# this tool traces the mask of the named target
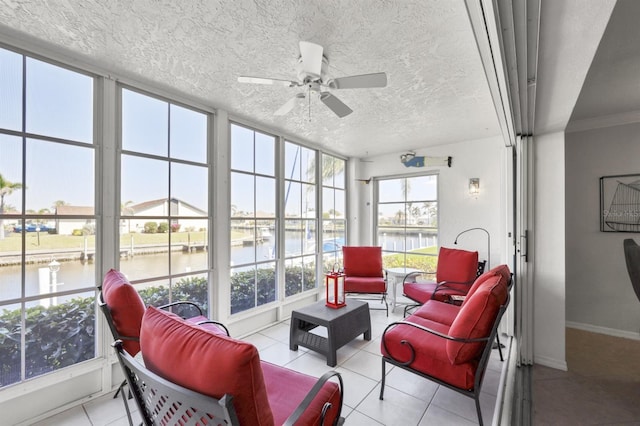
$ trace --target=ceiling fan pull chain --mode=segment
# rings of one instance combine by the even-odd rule
[[[309,122],[311,122],[311,89],[309,85],[308,92],[308,114]]]

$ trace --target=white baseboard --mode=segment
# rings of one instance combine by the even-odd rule
[[[542,356],[534,356],[534,364],[537,364],[556,369],[564,371],[568,371],[568,367],[566,361]]]
[[[635,340],[640,340],[640,334],[634,332],[623,330],[613,329],[605,327],[597,326],[589,324],[566,321],[566,327],[573,328],[585,331],[591,332],[617,337],[625,338]]]

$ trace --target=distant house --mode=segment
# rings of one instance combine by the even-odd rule
[[[130,232],[143,232],[145,223],[150,222],[156,222],[160,223],[161,221],[148,217],[159,216],[167,216],[170,212],[171,216],[182,217],[182,219],[172,219],[171,224],[180,224],[180,230],[196,230],[208,228],[208,217],[207,212],[196,207],[190,204],[175,198],[169,199],[166,198],[148,201],[122,208],[121,232],[125,233]],[[192,217],[195,219],[184,219],[184,217]],[[131,218],[132,216],[141,218]]]
[[[94,208],[89,206],[60,205],[56,207],[55,215],[59,216],[55,219],[55,227],[58,234],[65,235],[71,235],[75,229],[82,230],[86,225],[94,226],[94,219],[85,218],[81,219],[77,218],[64,219],[59,217],[64,216],[94,216]]]
[[[148,201],[122,208],[121,233],[136,232],[143,232],[145,223],[150,222],[160,223],[165,221],[157,216],[167,216],[169,212],[173,216],[179,216],[183,219],[174,219],[170,222],[174,225],[180,225],[180,230],[184,231],[191,229],[196,230],[208,228],[208,220],[206,212],[190,204],[174,198],[170,200],[166,198]],[[57,232],[63,235],[71,235],[73,231],[93,224],[93,219],[61,218],[61,216],[94,216],[94,207],[63,205],[56,208],[56,213],[59,217],[55,220]],[[184,219],[184,217],[193,217],[198,219]]]

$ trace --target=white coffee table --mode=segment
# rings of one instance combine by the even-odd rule
[[[406,267],[398,267],[396,268],[391,268],[385,269],[387,275],[388,281],[388,285],[391,285],[392,290],[391,295],[391,303],[392,311],[393,313],[397,304],[397,284],[402,282],[405,276],[410,273],[415,272],[420,272],[420,270],[418,269]]]

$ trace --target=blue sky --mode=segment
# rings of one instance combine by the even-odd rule
[[[23,184],[26,196],[25,210],[50,209],[58,199],[72,205],[91,206],[95,202],[95,171],[93,141],[93,79],[89,76],[77,73],[34,59],[26,58],[26,67],[23,66],[23,55],[0,48],[0,127],[17,132],[22,130],[23,115],[22,98],[23,91],[22,74],[26,69],[25,107],[24,122],[26,132],[80,142],[80,145],[68,145],[28,138],[24,154],[22,137],[0,134],[0,173],[9,181]],[[123,89],[123,148],[143,153],[167,156],[168,138],[171,137],[171,156],[178,159],[206,163],[207,115],[174,105]],[[131,201],[135,203],[169,196],[168,179],[169,167],[166,161],[125,156],[122,161],[122,202]],[[207,169],[203,167],[175,163],[171,166],[172,184],[172,195],[207,211],[207,191],[202,191],[207,182]],[[5,203],[20,210],[23,191],[19,190],[5,198]],[[26,156],[26,181],[22,181],[22,154]],[[172,115],[169,121],[169,107]]]
[[[75,206],[93,206],[95,197],[95,155],[94,151],[93,82],[92,77],[33,59],[5,49],[0,49],[0,128],[21,132],[23,125],[23,69],[26,75],[24,124],[26,132],[77,142],[71,145],[35,139],[26,139],[24,146],[21,136],[0,134],[0,173],[9,181],[23,184],[26,197],[25,210],[51,209],[58,199]],[[166,160],[125,154],[121,158],[121,203],[136,203],[172,196],[207,211],[208,202],[207,139],[207,115],[199,112],[124,88],[122,92],[122,150],[153,156],[169,157],[180,161],[169,164]],[[256,177],[255,187],[259,189],[255,195],[253,177],[235,173],[231,177],[233,203],[241,210],[254,211],[254,196],[257,211],[275,213],[275,137],[235,125],[232,129],[232,169],[265,175]],[[285,178],[303,183],[286,183],[286,213],[298,215],[315,208],[314,176],[307,173],[312,169],[315,151],[287,142],[285,146]],[[23,190],[18,190],[5,198],[5,203],[20,210]],[[334,206],[328,198],[324,206],[344,212],[343,199]],[[22,181],[22,155],[26,158],[26,181]]]

